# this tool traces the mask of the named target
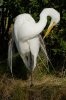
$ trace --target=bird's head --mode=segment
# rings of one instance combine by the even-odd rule
[[[44,15],[46,19],[48,15],[49,16],[51,17],[51,21],[46,33],[45,34],[44,38],[48,35],[54,26],[57,25],[57,24],[60,20],[60,13],[56,10],[53,8],[45,8],[41,13],[40,17],[41,15],[42,19]]]

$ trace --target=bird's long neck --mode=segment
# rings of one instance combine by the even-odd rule
[[[47,18],[41,19],[41,17],[38,23],[37,22],[35,27],[36,33],[35,31],[36,34],[34,35],[39,35],[43,30],[45,27],[47,23]]]
[[[29,33],[31,34],[26,34],[26,36],[22,39],[25,41],[36,37],[42,32],[45,27],[47,23],[47,18],[44,18],[43,21],[40,17],[40,20],[36,23],[35,24],[33,28],[31,29],[34,30]]]
[[[53,8],[46,8],[46,9],[43,9],[43,11],[40,13],[40,20],[38,21],[38,23],[33,23],[32,25],[30,24],[29,25],[31,25],[28,29],[28,31],[27,30],[25,34],[23,34],[23,39],[25,41],[33,38],[39,35],[43,30],[44,29],[47,23],[47,16],[50,16],[51,17],[51,21],[49,27],[52,26],[53,20],[54,22],[58,23],[60,19],[60,16],[59,13],[54,9]],[[27,34],[25,35],[25,34]]]

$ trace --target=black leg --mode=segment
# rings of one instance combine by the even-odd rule
[[[33,81],[32,70],[31,73],[31,78],[30,82],[31,80],[30,87],[34,86],[33,85]]]

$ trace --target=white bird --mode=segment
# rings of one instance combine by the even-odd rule
[[[45,8],[40,14],[40,19],[37,24],[36,22],[32,17],[31,15],[26,13],[18,15],[15,20],[14,27],[14,31],[13,36],[12,36],[16,44],[17,49],[24,63],[28,69],[32,73],[33,70],[35,69],[37,61],[37,57],[39,52],[40,45],[42,47],[47,58],[47,55],[45,47],[43,47],[41,43],[42,39],[40,36],[40,34],[43,30],[45,27],[47,23],[47,16],[50,16],[51,18],[51,20],[48,30],[45,35],[44,38],[46,37],[53,27],[54,26],[60,21],[60,16],[59,12],[52,8]],[[9,47],[8,54],[8,58],[11,71],[12,73],[12,42],[10,42]]]

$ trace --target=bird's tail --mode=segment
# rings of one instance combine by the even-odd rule
[[[13,74],[12,69],[12,39],[10,39],[8,46],[8,64],[10,68],[11,74]]]

